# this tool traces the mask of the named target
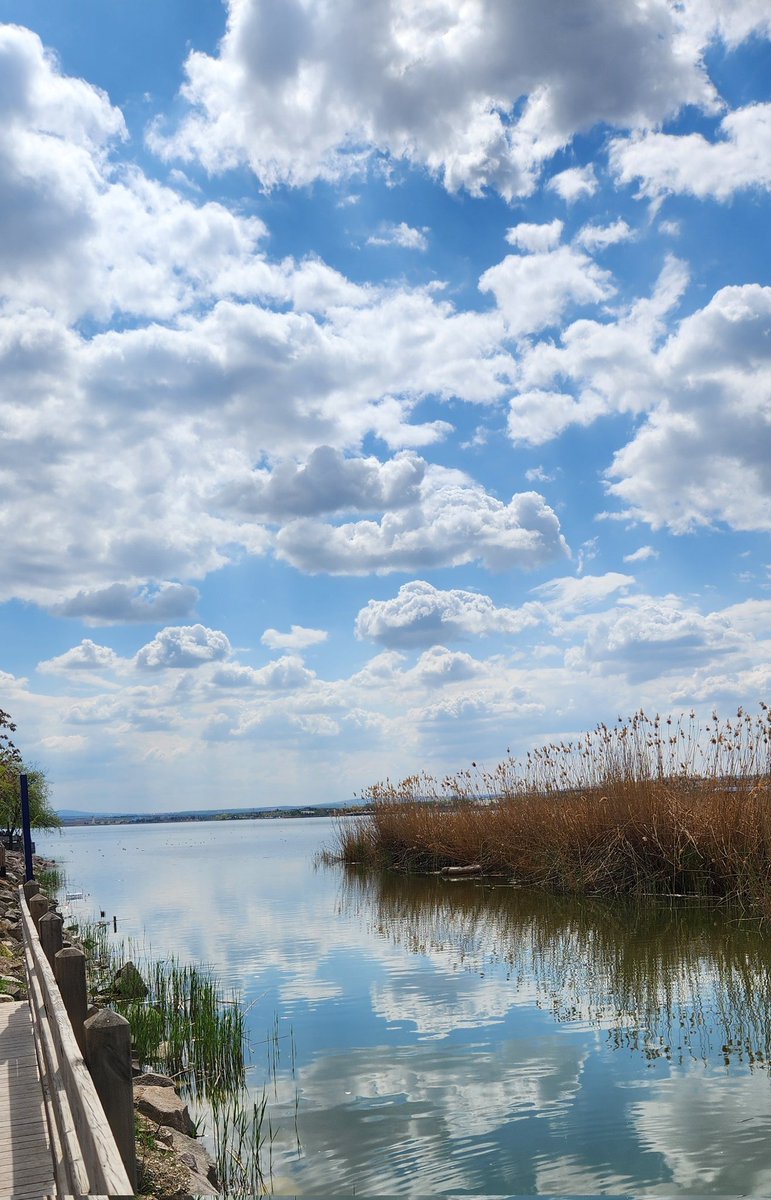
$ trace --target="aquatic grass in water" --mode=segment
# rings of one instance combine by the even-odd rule
[[[218,979],[209,971],[173,958],[160,961],[132,943],[111,943],[106,922],[82,922],[77,932],[87,956],[87,966],[92,993],[101,993],[130,1023],[134,1056],[145,1066],[160,1069],[178,1079],[182,1095],[209,1105],[215,1154],[224,1194],[234,1196],[265,1194],[272,1171],[264,1166],[265,1155],[270,1156],[274,1136],[267,1110],[267,1091],[255,1102],[245,1087],[246,1026],[244,1010],[235,997],[223,997]],[[148,989],[147,995],[121,999],[114,989],[115,973],[129,959],[135,963]],[[267,1073],[275,1077],[280,1056],[278,1017],[267,1040],[270,1049]],[[291,1035],[292,1064],[294,1061],[294,1039]]]
[[[264,1090],[259,1101],[249,1100],[247,1096],[232,1093],[212,1096],[211,1107],[216,1164],[223,1194],[234,1197],[245,1197],[265,1194],[269,1190],[272,1173],[272,1149],[274,1136],[267,1108],[267,1095]],[[264,1165],[267,1156],[268,1166]]]
[[[64,888],[66,884],[66,876],[64,871],[55,865],[38,868],[36,875],[36,879],[41,891],[53,899],[58,899],[59,894]]]
[[[81,922],[73,927],[86,955],[90,994],[101,996],[130,1022],[135,1056],[144,1065],[164,1070],[181,1079],[183,1091],[192,1097],[205,1098],[213,1093],[241,1087],[244,1079],[246,1034],[244,1013],[236,998],[223,996],[219,982],[208,969],[181,963],[175,958],[160,960],[150,957],[146,950],[131,943],[111,943],[106,922]],[[116,972],[129,960],[135,963],[147,989],[147,995],[122,998],[115,987]]]
[[[529,753],[523,762],[509,757],[492,770],[473,768],[439,780],[424,774],[371,786],[361,797],[373,805],[372,814],[342,821],[338,829],[338,855],[344,862],[425,871],[475,863],[488,872],[510,875],[520,882],[570,893],[703,895],[729,900],[771,916],[771,712],[764,704],[756,717],[739,710],[735,719],[722,721],[714,714],[702,729],[695,717],[649,718],[641,711],[611,727],[602,724],[575,742],[555,743]]]
[[[206,970],[172,959],[152,962],[144,972],[149,994],[141,1001],[135,999],[125,1004],[114,1000],[114,1007],[125,1015],[136,1032],[137,1053],[144,1063],[164,1069],[184,1079],[184,1088],[192,1095],[205,1098],[243,1085],[245,1040],[244,1014],[235,999],[223,997],[218,980]]]

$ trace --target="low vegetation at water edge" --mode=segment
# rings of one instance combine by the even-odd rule
[[[702,727],[694,715],[663,718],[640,713],[567,742],[554,742],[518,760],[509,756],[491,771],[476,767],[442,779],[420,774],[395,783],[387,780],[368,789],[361,797],[373,805],[371,815],[339,823],[336,853],[345,862],[423,872],[478,863],[484,872],[509,874],[518,882],[566,892],[601,894],[701,895],[731,900],[771,916],[771,712],[764,703],[756,716],[739,710],[734,718],[721,720],[716,714]]]

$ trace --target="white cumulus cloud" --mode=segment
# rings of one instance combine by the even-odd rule
[[[625,504],[626,510],[656,528],[667,525],[677,533],[721,521],[738,530],[771,530],[771,288],[747,285],[721,289],[705,308],[686,318],[658,355],[654,377],[663,396],[632,440],[616,454],[609,472],[610,492]]]
[[[215,56],[193,51],[188,58],[183,96],[191,106],[175,130],[154,129],[151,147],[171,159],[198,160],[211,172],[247,163],[267,188],[282,182],[301,186],[316,178],[336,180],[361,170],[374,151],[430,169],[451,191],[462,187],[475,194],[492,187],[507,198],[530,193],[541,165],[578,132],[601,122],[621,128],[653,126],[688,103],[710,107],[715,95],[701,63],[700,45],[682,40],[682,19],[665,0],[651,0],[645,5],[620,5],[611,0],[592,0],[577,13],[555,0],[527,0],[511,6],[490,0],[432,0],[417,7],[408,0],[377,0],[364,6],[352,0],[321,8],[290,0],[278,7],[269,0],[228,0],[228,27]]]
[[[584,167],[569,168],[555,174],[548,180],[547,187],[556,192],[566,203],[571,203],[579,199],[592,196],[598,190],[599,184],[595,174],[593,166],[590,164]]]
[[[527,604],[519,609],[497,607],[489,596],[459,589],[441,590],[421,579],[401,585],[397,596],[385,601],[370,600],[357,616],[355,630],[357,638],[370,640],[390,648],[405,648],[437,645],[477,637],[497,634],[514,635],[538,623],[540,613],[537,605]]]
[[[710,141],[701,133],[677,134],[648,131],[627,139],[615,139],[610,146],[610,165],[621,184],[639,181],[640,194],[653,198],[666,193],[686,193],[702,198],[711,197],[725,202],[738,190],[750,187],[771,189],[771,103],[757,103],[728,113],[718,125],[718,140]]]
[[[119,657],[110,647],[97,644],[89,639],[83,639],[79,645],[54,658],[40,662],[37,669],[45,673],[65,673],[73,671],[112,671],[121,661]]]
[[[189,615],[199,596],[198,590],[193,586],[174,583],[164,583],[159,585],[134,588],[124,584],[113,584],[103,588],[79,591],[73,596],[52,606],[50,611],[56,615],[79,618],[93,625],[133,622],[148,622],[182,618]]]
[[[601,250],[611,245],[628,240],[635,235],[626,221],[620,219],[605,226],[590,223],[581,228],[575,238],[576,242],[590,251]]]
[[[261,638],[262,643],[271,649],[278,649],[301,650],[313,645],[326,641],[328,636],[327,631],[318,629],[307,628],[293,624],[290,631],[284,632],[274,629],[266,629]]]
[[[135,662],[138,667],[147,669],[180,668],[194,668],[206,663],[228,658],[231,652],[230,642],[223,632],[196,624],[191,626],[166,627],[136,653]]]
[[[560,322],[566,310],[573,305],[596,304],[612,295],[614,290],[610,275],[583,252],[570,246],[559,246],[555,250],[507,256],[503,261],[485,271],[478,284],[483,292],[492,292],[506,322],[509,333],[514,336],[535,332]]]
[[[364,520],[336,526],[313,520],[299,520],[285,524],[276,537],[277,556],[310,573],[352,574],[379,573],[479,562],[496,571],[516,567],[527,569],[562,556],[568,552],[556,514],[537,492],[516,493],[509,503],[502,502],[458,472],[446,472],[434,468],[426,475],[419,504],[385,514],[380,521]]]
[[[508,229],[506,233],[506,241],[521,250],[533,252],[544,252],[552,250],[559,244],[564,226],[562,221],[555,219],[548,223],[530,223],[522,222]]]

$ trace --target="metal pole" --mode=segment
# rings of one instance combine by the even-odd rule
[[[28,786],[28,778],[26,774],[20,774],[21,804],[25,865],[25,880],[28,881],[34,878],[33,864]]]

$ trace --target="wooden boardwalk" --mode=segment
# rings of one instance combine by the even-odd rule
[[[29,1004],[24,1002],[0,1002],[0,1196],[38,1200],[55,1194],[53,1163],[47,1128],[42,1087],[39,1077]]]

